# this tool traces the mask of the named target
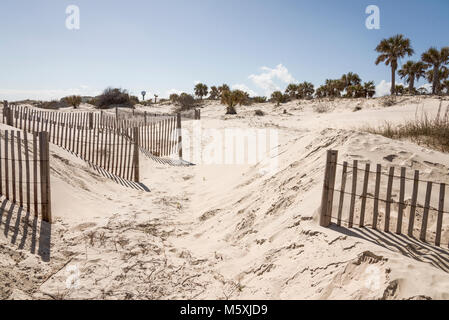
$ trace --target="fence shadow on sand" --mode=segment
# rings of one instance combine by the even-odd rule
[[[438,247],[418,240],[412,237],[405,235],[399,235],[394,233],[381,231],[369,228],[348,228],[333,224],[328,227],[335,231],[351,237],[355,237],[366,240],[372,243],[383,247],[391,251],[398,252],[405,256],[421,262],[429,263],[435,267],[446,272],[449,272],[449,250],[444,248]]]
[[[38,254],[44,262],[49,262],[51,254],[50,248],[51,240],[51,224],[39,219],[34,215],[30,216],[30,213],[25,211],[20,207],[2,197],[0,208],[0,230],[2,230],[0,237],[3,237],[14,246],[17,246],[18,249],[25,250],[29,249],[32,254]]]

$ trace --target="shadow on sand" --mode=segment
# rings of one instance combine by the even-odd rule
[[[418,261],[428,263],[446,272],[449,272],[449,250],[426,243],[406,235],[400,235],[393,233],[389,233],[369,228],[352,228],[350,229],[332,224],[329,228],[337,232],[344,234],[348,236],[355,237],[366,240],[374,244],[379,245],[389,250],[401,253],[403,255]]]
[[[29,246],[29,249],[32,254],[38,254],[44,262],[49,262],[51,255],[51,224],[41,220],[34,216],[30,217],[30,213],[23,210],[22,208],[3,198],[0,208],[0,229],[3,229],[4,236],[12,245],[16,245],[20,249],[24,249]],[[38,223],[41,226],[38,228]]]

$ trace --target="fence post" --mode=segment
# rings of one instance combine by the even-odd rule
[[[336,167],[338,155],[338,151],[334,150],[328,150],[327,152],[326,165],[324,179],[322,195],[321,207],[320,220],[320,226],[325,227],[329,226],[331,222],[332,209],[334,190],[335,185]]]
[[[49,147],[48,132],[39,132],[39,142],[40,164],[41,192],[41,203],[42,219],[47,222],[52,223],[51,204],[50,174],[49,157]]]
[[[138,126],[133,128],[134,132],[133,134],[134,138],[134,152],[133,157],[134,175],[134,180],[135,182],[139,182],[139,130]]]
[[[118,107],[115,107],[115,112],[116,120],[118,120]]]
[[[144,123],[146,127],[147,124],[147,111],[144,111]]]
[[[9,101],[5,100],[3,102],[3,110],[2,115],[3,119],[3,123],[5,123],[5,120],[7,125],[8,123],[8,102]]]
[[[183,156],[182,151],[182,138],[181,121],[181,113],[177,113],[177,127],[178,141],[178,145],[179,157],[181,160]]]
[[[93,129],[93,114],[92,112],[88,114],[89,118],[88,117],[89,127],[90,130]]]

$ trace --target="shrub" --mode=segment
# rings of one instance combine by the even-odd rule
[[[187,110],[194,108],[196,104],[195,105],[195,100],[193,96],[189,94],[185,93],[181,93],[181,94],[178,99],[177,102],[180,106],[180,111]]]
[[[68,96],[61,99],[61,102],[65,102],[69,105],[74,107],[75,108],[76,108],[81,104],[82,100],[81,96],[74,95],[72,96]]]
[[[169,100],[174,104],[178,102],[179,96],[178,94],[174,93],[169,96]]]
[[[117,88],[106,88],[102,94],[95,98],[95,106],[101,109],[109,108],[115,106],[119,105],[122,107],[132,107],[138,102],[138,98],[134,96],[130,96],[126,90]]]
[[[263,96],[255,96],[257,97],[253,97],[252,100],[255,103],[266,103],[267,101],[267,97]]]
[[[226,114],[230,114],[232,115],[237,114],[235,106],[239,103],[239,99],[241,98],[237,92],[236,91],[232,91],[226,90],[228,91],[223,91],[222,96],[221,102],[227,106]]]
[[[58,101],[56,100],[52,100],[54,101],[44,102],[43,102],[37,105],[38,108],[54,110],[58,110],[57,109],[70,107],[70,106],[67,102],[63,100]]]
[[[265,114],[262,110],[258,109],[259,110],[255,110],[255,115],[258,116],[264,116]]]
[[[368,127],[363,130],[373,134],[378,134],[393,139],[409,139],[418,144],[426,146],[444,152],[449,152],[449,106],[447,107],[444,115],[440,117],[441,103],[440,104],[439,110],[435,118],[431,119],[428,118],[427,114],[423,113],[419,119],[416,115],[415,120],[408,121],[401,125],[393,126],[391,123],[387,122],[382,126],[375,128]]]
[[[319,103],[321,104],[314,105],[313,108],[314,112],[321,113],[326,113],[330,112],[332,108],[330,104],[326,103]]]
[[[283,93],[279,91],[274,91],[271,96],[271,99],[274,103],[275,101],[278,107],[281,103],[286,103],[288,101],[289,97],[288,95],[281,94]]]

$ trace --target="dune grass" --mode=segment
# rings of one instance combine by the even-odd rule
[[[420,118],[416,114],[414,120],[408,121],[400,125],[395,125],[389,122],[385,122],[382,126],[376,128],[370,127],[364,128],[364,131],[374,134],[382,135],[388,138],[402,140],[407,139],[424,146],[443,152],[449,152],[449,105],[447,106],[444,115],[441,114],[442,104],[441,101],[437,114],[434,118],[429,118],[426,113],[422,113]]]

